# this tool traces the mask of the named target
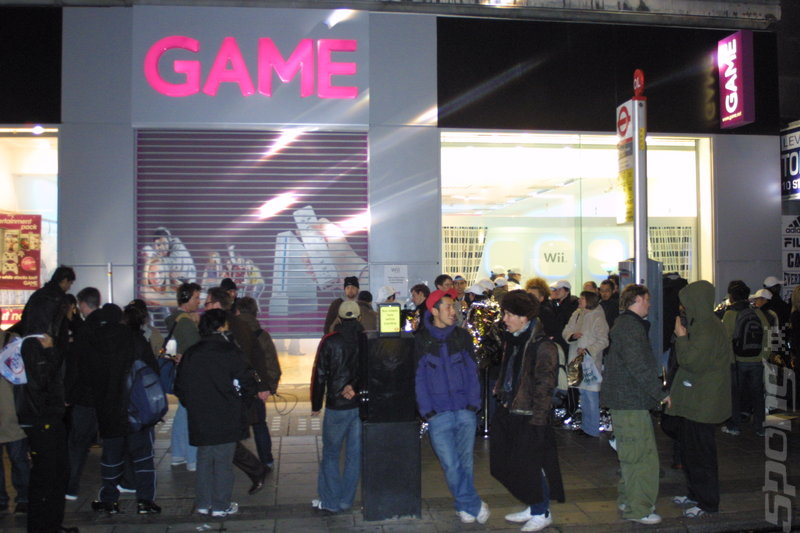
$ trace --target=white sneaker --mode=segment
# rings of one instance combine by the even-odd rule
[[[78,499],[78,495],[69,494],[65,494],[64,498],[68,501],[75,501]]]
[[[628,518],[627,520],[647,525],[654,525],[660,523],[663,519],[657,513],[652,513],[644,517],[638,519],[632,518]]]
[[[197,469],[197,464],[195,463],[188,463],[187,461],[186,466],[187,471],[191,472],[195,472]]]
[[[522,526],[521,531],[526,532],[539,531],[551,525],[553,521],[551,513],[547,512],[539,515],[534,515]]]
[[[208,508],[198,508],[197,507],[196,512],[201,515],[208,516],[210,513],[210,509]]]
[[[472,515],[465,511],[459,511],[458,510],[457,515],[462,523],[473,523],[476,521],[476,517]]]
[[[613,437],[612,438],[608,440],[608,443],[611,448],[615,451],[617,450],[617,446],[616,439],[617,438]]]
[[[171,461],[171,466],[177,466],[185,464],[187,462],[185,458],[177,457],[173,457]]]
[[[523,523],[529,521],[533,516],[530,512],[530,507],[528,507],[523,510],[519,512],[508,514],[505,516],[505,520],[516,523]]]
[[[118,491],[121,493],[134,493],[137,491],[134,489],[132,489],[124,487],[123,486],[118,484],[117,487]]]
[[[311,503],[312,503],[312,508],[333,513],[337,512],[336,511],[332,509],[324,508],[320,499],[313,499]]]
[[[731,428],[726,427],[728,426],[723,425],[721,428],[721,432],[732,436],[738,436],[740,435],[740,431],[739,429]]]
[[[217,518],[223,518],[238,512],[239,506],[237,502],[231,502],[229,506],[226,510],[222,511],[212,511],[211,516]]]
[[[482,501],[481,506],[479,513],[476,518],[477,522],[481,524],[485,524],[489,518],[491,513],[489,508],[487,504]]]

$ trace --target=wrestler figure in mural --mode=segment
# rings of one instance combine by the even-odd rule
[[[196,278],[196,268],[190,252],[178,237],[172,235],[168,229],[162,226],[154,231],[152,244],[144,245],[142,250],[144,266],[142,275],[141,294],[148,304],[166,307],[173,304],[175,291],[183,283],[194,282]]]

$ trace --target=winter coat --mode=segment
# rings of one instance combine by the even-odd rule
[[[55,348],[44,348],[38,338],[31,338],[24,341],[21,348],[21,353],[26,371],[28,384],[18,386],[15,392],[15,399],[19,424],[23,426],[37,426],[56,423],[60,423],[63,418],[65,411],[64,389],[62,375],[62,359]]]
[[[668,394],[662,390],[662,384],[658,377],[659,371],[648,337],[649,323],[629,309],[619,316],[610,332],[610,347],[604,363],[602,391],[600,391],[601,403],[611,409],[628,410],[648,410],[656,407]]]
[[[548,424],[552,401],[553,392],[556,386],[558,358],[558,349],[556,344],[545,337],[541,323],[537,320],[530,323],[529,327],[518,336],[505,332],[504,354],[495,390],[502,403],[507,405],[511,413],[516,414],[531,415],[529,424],[543,426]],[[512,373],[510,393],[504,390],[504,384],[508,381],[509,373]]]
[[[66,295],[57,282],[49,281],[41,288],[35,291],[30,297],[23,310],[21,321],[21,327],[24,335],[47,333],[52,337],[57,348],[65,348],[68,341],[68,323],[66,316],[69,305]]]
[[[679,292],[680,300],[686,311],[688,335],[676,337],[676,347],[678,368],[670,390],[672,406],[667,409],[667,414],[683,417],[697,422],[714,424],[724,422],[731,414],[731,378],[730,367],[733,360],[732,347],[724,328],[714,313],[714,286],[706,281],[699,281],[690,284]]]
[[[259,384],[259,391],[267,390],[274,394],[277,390],[278,385],[281,375],[281,370],[276,348],[270,335],[267,331],[262,329],[257,319],[253,315],[242,313],[237,317],[249,328],[255,339],[255,344],[252,356],[248,362],[251,367],[256,370],[261,380]]]
[[[440,412],[468,409],[476,412],[480,407],[481,396],[477,368],[473,355],[474,349],[471,337],[467,331],[454,325],[439,329],[433,325],[433,314],[425,313],[425,326],[418,329],[415,336],[415,347],[417,363],[415,380],[418,411],[425,418],[429,418]]]
[[[733,353],[735,361],[760,363],[762,360],[766,360],[772,354],[772,347],[773,331],[777,331],[775,324],[779,320],[774,312],[769,310],[765,310],[765,307],[754,309],[763,327],[763,333],[761,353],[752,357],[740,356]],[[750,307],[749,301],[740,301],[733,304],[726,310],[722,318],[722,324],[726,332],[727,338],[732,350],[733,337],[736,329],[735,325],[739,312]]]
[[[215,333],[201,339],[184,353],[176,375],[175,392],[181,403],[187,408],[190,445],[207,446],[240,441],[246,434],[248,425],[245,415],[242,397],[256,394],[256,378],[253,370],[247,365],[243,353],[234,342],[221,333]],[[238,381],[240,391],[235,387]]]
[[[7,380],[0,377],[0,443],[4,443],[13,442],[25,438],[26,434],[19,426],[14,399],[14,386]],[[4,346],[15,339],[17,335],[0,330],[0,346]]]
[[[345,386],[350,385],[357,393],[359,389],[358,379],[360,359],[362,355],[366,355],[366,338],[363,332],[363,328],[357,320],[352,319],[343,321],[335,327],[334,332],[324,336],[318,347],[311,378],[311,393],[312,411],[317,412],[321,410],[324,397],[326,409],[342,410],[358,408],[358,398],[347,399],[340,395]]]
[[[85,320],[75,333],[75,338],[68,348],[65,359],[65,374],[64,381],[66,402],[71,405],[93,406],[93,400],[87,374],[85,359],[86,354],[91,348],[91,340],[95,329],[99,327],[101,314],[98,310],[94,310],[87,316]]]
[[[604,349],[609,345],[609,332],[605,314],[599,305],[593,309],[576,309],[562,333],[564,339],[569,343],[568,363],[577,357],[579,348],[584,348],[591,354],[598,372],[602,371]],[[587,385],[581,384],[578,388],[595,391],[600,391],[600,384]],[[570,339],[576,333],[582,333],[581,337],[577,339]]]
[[[200,340],[200,336],[197,324],[191,317],[189,313],[179,308],[173,311],[165,320],[165,324],[169,331],[172,331],[172,339],[176,340],[177,348],[176,353],[181,354],[185,353],[191,346]]]
[[[149,344],[142,334],[122,323],[102,323],[85,337],[89,348],[83,355],[86,364],[81,366],[81,373],[86,369],[86,376],[92,393],[93,405],[96,411],[100,437],[109,438],[128,436],[132,431],[128,422],[128,414],[129,398],[125,384],[134,360],[142,360],[157,372],[157,365]],[[93,315],[103,311],[94,311]]]

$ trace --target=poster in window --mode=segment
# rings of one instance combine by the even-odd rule
[[[0,241],[3,247],[2,262],[0,266],[0,290],[35,290],[40,286],[41,242],[41,215],[0,214]]]

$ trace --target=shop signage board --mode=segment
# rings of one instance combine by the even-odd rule
[[[742,30],[731,35],[719,41],[717,49],[717,60],[719,76],[720,102],[720,125],[723,129],[740,127],[755,121],[754,71],[753,64],[753,38],[752,31]]]
[[[368,124],[369,81],[369,13],[349,10],[309,10],[207,7],[190,9],[171,6],[134,6],[134,58],[132,64],[132,102],[134,123],[165,124],[305,124]]]
[[[788,216],[786,215],[782,217],[782,243],[781,245],[783,278],[783,294],[784,298],[791,294],[794,288],[800,284],[800,216],[792,215]]]
[[[781,187],[783,199],[788,200],[800,198],[800,125],[783,131],[781,135]]]
[[[2,262],[0,266],[0,290],[36,290],[40,285],[41,243],[41,215],[0,214],[0,242],[3,246]]]

